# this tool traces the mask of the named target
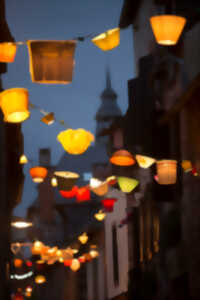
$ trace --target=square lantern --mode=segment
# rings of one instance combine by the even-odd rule
[[[74,63],[74,57],[76,45],[76,41],[72,40],[67,41],[27,41],[29,53],[29,65],[31,77],[32,81],[37,83],[56,84],[67,84],[72,82]]]

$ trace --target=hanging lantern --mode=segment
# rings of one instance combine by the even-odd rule
[[[85,263],[86,261],[86,259],[83,255],[78,258],[78,259],[80,263]]]
[[[95,193],[96,195],[101,196],[105,196],[103,195],[107,194],[108,190],[108,182],[106,181],[103,182],[96,178],[91,178],[90,181],[90,187],[91,191]]]
[[[117,183],[117,179],[116,176],[110,176],[105,180],[107,181],[110,186],[111,184],[111,186],[116,184]]]
[[[32,288],[31,286],[27,286],[25,290],[27,290],[25,291],[31,293],[33,289]]]
[[[24,229],[32,226],[34,224],[32,222],[22,221],[14,221],[16,222],[11,222],[11,226],[19,229]]]
[[[22,164],[27,164],[28,163],[28,159],[27,158],[24,154],[20,156],[19,163]]]
[[[6,63],[10,63],[14,62],[15,57],[17,49],[17,45],[15,43],[9,42],[3,42],[5,43],[0,43],[0,62]]]
[[[38,255],[42,253],[44,247],[45,247],[43,243],[39,241],[35,241],[33,244],[32,249],[31,248],[32,255]]]
[[[74,57],[76,45],[76,41],[71,40],[71,41],[27,41],[29,53],[29,65],[31,77],[32,81],[37,83],[54,84],[67,84],[72,82],[74,63]]]
[[[92,42],[99,48],[104,51],[108,51],[111,50],[119,45],[120,41],[120,30],[119,28],[115,28],[110,30],[109,30],[99,35],[92,39]]]
[[[58,184],[58,186],[59,190],[66,191],[70,191],[72,189],[76,182],[79,177],[80,176],[76,173],[71,172],[67,171],[55,171],[54,174],[57,180]]]
[[[78,271],[80,267],[80,263],[78,259],[73,259],[71,265],[70,266],[71,270],[75,272]]]
[[[26,261],[26,265],[29,267],[32,267],[33,265],[34,264],[30,261]]]
[[[150,18],[150,22],[156,40],[158,44],[169,46],[171,45],[175,45],[178,41],[181,34],[186,23],[186,19],[183,17],[178,16],[174,15],[157,15],[159,16],[154,16]]]
[[[106,212],[105,214],[102,210],[98,210],[100,211],[93,216],[99,221],[103,221],[106,216]]]
[[[79,128],[79,129],[74,130],[72,129],[68,129],[59,133],[57,137],[57,139],[62,145],[65,150],[66,151],[70,154],[72,154],[76,155],[84,153],[87,150],[91,143],[92,142],[94,141],[94,135],[88,131]]]
[[[181,164],[183,169],[185,173],[192,171],[192,166],[191,161],[187,160],[183,160]]]
[[[84,256],[86,261],[90,262],[92,259],[91,255],[89,254],[91,253],[85,253]]]
[[[119,150],[115,152],[110,159],[110,162],[113,164],[120,166],[130,166],[136,163],[135,162],[135,161],[131,153],[126,150]]]
[[[95,258],[99,256],[99,252],[95,249],[91,249],[89,253],[93,259],[94,258]]]
[[[35,283],[38,284],[42,284],[46,282],[46,280],[45,276],[41,275],[37,275],[35,278]]]
[[[90,201],[90,189],[89,191],[88,187],[85,186],[85,187],[78,188],[76,194],[76,198],[77,202],[81,203],[80,202]]]
[[[23,261],[20,259],[16,258],[15,260],[14,258],[14,264],[15,268],[21,268],[23,264]]]
[[[73,188],[72,189],[68,191],[62,190],[59,191],[62,197],[67,198],[72,198],[76,196],[78,189],[78,187],[77,186],[73,186]]]
[[[57,187],[58,184],[57,181],[56,177],[52,177],[51,180],[51,184],[53,187]]]
[[[177,171],[177,161],[175,160],[159,160],[161,161],[157,161],[157,167],[158,183],[161,184],[165,185],[174,184],[176,183]]]
[[[18,292],[14,295],[13,300],[24,300],[24,298],[22,294],[20,293],[22,292]]]
[[[81,243],[82,244],[86,244],[88,240],[88,236],[86,232],[83,233],[83,234],[78,237],[78,239]]]
[[[138,186],[139,182],[138,180],[132,178],[126,177],[117,177],[118,183],[122,192],[126,193],[130,193],[131,192]]]
[[[30,115],[30,113],[28,109],[28,90],[23,88],[11,88],[0,93],[0,105],[4,115],[4,120],[5,122],[14,123],[20,123],[26,120]]]
[[[106,198],[102,200],[101,201],[101,202],[106,212],[110,212],[109,213],[113,211],[114,205],[114,203],[118,200],[115,198]]]
[[[33,181],[36,183],[40,183],[43,182],[46,177],[48,172],[46,168],[40,166],[36,166],[36,167],[31,168],[29,171]]]
[[[72,263],[72,259],[68,259],[64,260],[64,266],[70,267]]]
[[[46,125],[50,125],[54,123],[55,119],[54,118],[54,113],[52,112],[45,115],[45,116],[41,118],[41,122],[45,123]]]
[[[138,155],[134,156],[136,157],[137,162],[140,167],[145,169],[148,168],[155,163],[156,160],[153,158],[146,156]]]

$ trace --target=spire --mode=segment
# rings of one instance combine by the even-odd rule
[[[104,90],[101,94],[101,99],[110,99],[114,100],[117,99],[117,95],[113,89],[112,90],[111,80],[110,71],[108,67],[107,66],[106,73],[106,86]]]

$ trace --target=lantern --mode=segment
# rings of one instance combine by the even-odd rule
[[[83,233],[83,234],[78,237],[78,239],[81,243],[82,244],[86,244],[88,240],[88,236],[86,232]]]
[[[71,41],[27,41],[29,53],[29,65],[31,77],[32,81],[37,83],[58,84],[67,84],[72,82],[74,62],[74,57],[76,45],[76,41],[71,40]]]
[[[198,176],[198,173],[196,168],[194,166],[191,171],[194,176]]]
[[[35,241],[33,244],[31,251],[32,251],[32,255],[37,255],[42,253],[44,247],[45,247],[43,243],[39,241]]]
[[[98,179],[94,178],[91,178],[90,181],[90,187],[91,191],[95,193],[96,195],[101,196],[105,196],[103,195],[107,194],[108,190],[108,182],[106,181],[103,182]]]
[[[36,167],[31,168],[29,171],[33,181],[36,183],[40,183],[43,182],[46,177],[48,172],[46,168],[40,166],[36,166]]]
[[[134,156],[136,157],[137,163],[138,163],[140,167],[145,169],[150,167],[153,163],[154,164],[156,160],[153,158],[146,156],[138,155]]]
[[[91,143],[92,142],[94,141],[94,135],[88,131],[87,131],[83,129],[78,129],[74,130],[72,129],[68,129],[64,131],[63,131],[58,134],[57,139],[62,145],[65,150],[66,151],[70,154],[72,154],[76,155],[84,153],[87,150]]]
[[[22,164],[27,164],[28,163],[28,159],[27,158],[24,154],[20,156],[19,163]]]
[[[89,252],[92,258],[95,258],[99,256],[99,252],[97,250],[93,249],[91,249],[90,252]]]
[[[79,187],[75,186],[70,190],[69,191],[61,190],[59,191],[62,197],[67,198],[72,198],[76,196],[78,189],[78,188]]]
[[[75,272],[78,271],[80,267],[80,263],[78,259],[73,259],[71,265],[70,266],[71,270]]]
[[[20,293],[22,292],[18,292],[14,295],[13,300],[24,300],[24,298],[22,294]]]
[[[68,191],[70,191],[73,187],[79,177],[80,176],[76,173],[71,172],[67,171],[55,171],[54,174],[57,180],[58,184],[58,186],[59,190]]]
[[[68,260],[64,260],[64,266],[70,267],[72,263],[72,259],[66,259]]]
[[[183,17],[178,16],[174,15],[157,15],[159,16],[154,16],[150,18],[150,21],[153,32],[156,40],[158,44],[165,45],[167,46],[174,45],[177,43],[180,36],[186,23],[186,19]]]
[[[102,200],[101,201],[101,202],[106,212],[111,212],[113,211],[114,203],[118,200],[115,198],[106,198]]]
[[[80,256],[78,259],[80,263],[85,263],[86,262],[86,258],[84,256]]]
[[[31,266],[33,265],[31,261],[26,261],[26,265],[29,267],[33,267]]]
[[[93,216],[99,221],[103,221],[106,215],[102,210],[98,210],[100,211]]]
[[[130,193],[131,192],[138,186],[139,182],[138,180],[132,178],[126,177],[117,177],[118,183],[122,192],[126,193]]]
[[[88,201],[90,200],[90,191],[86,186],[84,187],[78,188],[76,194],[76,196],[77,202],[80,202],[78,203]]]
[[[126,150],[119,150],[115,152],[110,159],[110,162],[113,164],[120,166],[130,166],[136,163],[135,162],[135,161],[131,153]]]
[[[0,43],[0,62],[9,63],[15,62],[14,61],[17,49],[17,45],[15,43],[9,42],[3,42],[5,43]]]
[[[92,39],[92,42],[99,48],[104,51],[108,51],[111,50],[119,45],[120,41],[120,30],[119,28],[115,28],[110,30],[109,30],[99,35]]]
[[[50,125],[54,123],[55,119],[54,118],[54,114],[52,111],[51,113],[45,114],[45,116],[41,118],[41,122],[45,123],[46,125]]]
[[[161,184],[165,185],[174,184],[176,183],[177,171],[177,161],[175,160],[159,160],[161,161],[157,161],[157,167],[158,183]]]
[[[15,268],[21,268],[23,264],[23,261],[20,259],[16,258],[15,260],[14,258],[14,264]]]
[[[41,275],[37,275],[35,278],[36,285],[37,284],[42,284],[46,282],[46,280],[45,276]]]
[[[51,184],[53,187],[57,187],[58,183],[57,184],[57,179],[54,177],[53,176],[51,180]]]
[[[105,180],[107,181],[109,185],[114,185],[117,183],[117,179],[116,176],[110,176]]]
[[[11,222],[11,226],[14,227],[18,228],[19,229],[24,229],[32,226],[34,224],[32,222],[22,221],[17,221],[15,222]]]
[[[90,254],[91,253],[86,253],[85,255],[84,253],[85,260],[89,262],[93,259],[92,258]]]
[[[31,286],[27,286],[26,288],[26,292],[31,293],[32,291],[32,287]]]
[[[192,171],[192,166],[191,161],[187,160],[183,160],[181,164],[183,169],[185,173]]]
[[[5,122],[14,123],[20,123],[26,120],[30,115],[30,113],[28,109],[28,90],[23,88],[11,88],[0,93],[0,103],[4,116],[4,120]]]

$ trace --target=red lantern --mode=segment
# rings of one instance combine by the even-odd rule
[[[64,260],[64,266],[70,267],[72,263],[72,259],[66,259],[68,260]]]
[[[27,261],[26,264],[28,267],[32,267],[32,265],[33,265],[31,261]]]
[[[106,198],[102,200],[101,201],[101,202],[106,212],[111,212],[113,211],[114,203],[118,200],[115,198]]]
[[[80,263],[85,263],[86,261],[86,260],[85,256],[80,256],[78,259]]]
[[[86,187],[82,187],[80,188],[79,189],[78,187],[76,196],[77,202],[82,202],[91,200],[90,199],[90,190]]]
[[[20,293],[22,292],[18,292],[14,295],[13,300],[24,300],[24,298],[22,294]]]
[[[75,186],[70,190],[69,191],[61,190],[59,191],[62,197],[67,198],[72,198],[76,196],[77,194],[78,188],[79,187]]]

